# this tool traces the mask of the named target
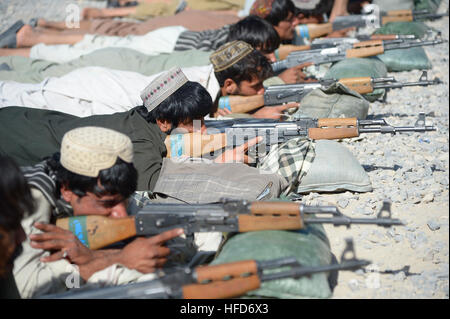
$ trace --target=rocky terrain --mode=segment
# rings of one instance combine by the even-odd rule
[[[337,205],[344,214],[353,217],[376,217],[384,199],[392,200],[392,217],[401,219],[407,225],[388,228],[363,226],[341,227],[325,226],[334,253],[339,258],[344,247],[344,238],[353,237],[357,256],[374,262],[366,271],[341,272],[332,298],[449,298],[449,88],[449,42],[432,47],[424,47],[433,66],[428,77],[438,77],[445,83],[427,87],[411,87],[388,91],[386,102],[375,102],[371,104],[368,118],[383,118],[393,126],[413,126],[420,111],[427,115],[427,124],[437,127],[437,132],[410,133],[393,136],[386,134],[363,134],[357,138],[342,141],[358,159],[370,176],[374,188],[372,192],[359,194],[355,193],[323,194],[312,193],[304,197],[306,204]],[[35,0],[2,0],[0,4],[0,33],[5,30],[18,19],[28,22],[32,18],[39,17],[55,20],[65,20],[67,5],[79,4],[80,8],[90,6],[103,7],[106,1]],[[444,39],[449,40],[449,18],[426,23],[441,31]],[[417,81],[420,71],[389,73],[400,81]],[[439,12],[447,10],[448,2],[443,0]]]

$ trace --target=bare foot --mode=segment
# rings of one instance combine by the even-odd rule
[[[45,19],[39,18],[37,21],[37,25],[35,26],[42,27],[47,27],[47,21]]]
[[[34,44],[30,41],[34,36],[33,28],[30,25],[26,24],[16,33],[16,47],[18,48],[29,47],[33,45]]]
[[[29,57],[30,53],[30,48],[20,48],[18,49],[0,49],[0,56],[20,56]]]

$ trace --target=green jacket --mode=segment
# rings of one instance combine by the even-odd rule
[[[128,111],[106,115],[96,115],[82,118],[60,112],[22,107],[7,107],[0,109],[0,153],[10,155],[20,166],[33,165],[41,161],[45,158],[60,150],[60,145],[63,135],[68,131],[77,127],[90,126],[99,126],[116,130],[125,134],[132,140],[134,151],[134,164],[138,172],[138,190],[152,190],[158,179],[163,159],[167,152],[164,142],[166,134],[162,132],[156,124],[148,123],[134,108]]]

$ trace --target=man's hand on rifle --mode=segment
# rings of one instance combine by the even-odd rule
[[[307,76],[303,71],[304,68],[314,64],[311,62],[307,62],[298,65],[294,67],[288,69],[282,72],[278,77],[282,79],[286,84],[293,84],[303,82],[307,81],[306,80]]]
[[[356,29],[355,27],[351,27],[349,28],[344,29],[340,30],[337,30],[330,33],[325,37],[328,38],[337,38],[346,37],[348,36],[347,33],[353,30],[357,30]]]
[[[233,113],[231,112],[233,111],[226,109],[218,109],[214,116],[216,117],[221,116],[226,116]]]
[[[251,115],[255,118],[268,119],[273,119],[280,120],[283,115],[283,111],[287,110],[291,108],[298,108],[300,105],[300,103],[294,102],[290,103],[284,104],[283,105],[273,106],[268,106],[260,108],[260,109]]]
[[[119,260],[121,264],[130,269],[135,269],[142,273],[153,273],[157,268],[161,268],[167,261],[167,257],[170,253],[170,249],[164,246],[164,242],[179,236],[184,233],[182,228],[176,228],[148,238],[141,237],[137,238],[122,249],[120,253]]]
[[[52,252],[50,256],[42,257],[41,262],[51,262],[65,258],[72,263],[78,265],[82,265],[91,261],[94,257],[94,252],[80,242],[80,241],[73,233],[68,230],[65,230],[55,225],[36,222],[33,226],[44,233],[30,235],[30,244],[32,248],[41,249]]]
[[[248,164],[249,160],[248,155],[246,155],[248,148],[257,144],[262,141],[262,137],[258,136],[241,145],[231,149],[225,151],[218,157],[215,160],[216,163],[231,163],[238,162],[236,163],[242,162]]]

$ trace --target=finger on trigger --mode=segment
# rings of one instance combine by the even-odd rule
[[[149,242],[157,244],[158,243],[162,243],[166,242],[166,241],[179,236],[184,233],[184,232],[182,228],[176,228],[164,232],[155,236],[149,238]]]

